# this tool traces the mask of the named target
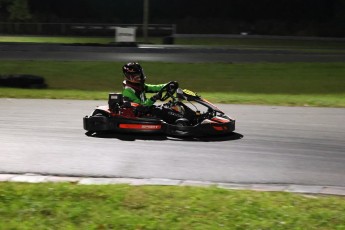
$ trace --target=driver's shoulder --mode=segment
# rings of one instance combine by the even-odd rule
[[[135,89],[129,86],[124,86],[123,91],[122,90],[123,94],[126,93],[135,93],[136,92]]]

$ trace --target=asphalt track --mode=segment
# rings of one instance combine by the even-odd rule
[[[237,122],[236,132],[230,136],[212,139],[178,139],[161,136],[121,135],[86,136],[82,126],[82,117],[88,114],[97,105],[106,103],[99,101],[48,100],[0,99],[0,173],[33,173],[66,176],[147,178],[157,178],[234,183],[290,184],[332,186],[345,186],[345,128],[343,124],[345,109],[337,108],[322,108],[232,105],[220,105],[227,113],[236,118]],[[345,54],[340,53],[253,49],[192,47],[180,46],[101,47],[97,46],[71,46],[51,44],[19,44],[0,43],[0,60],[59,60],[152,61],[175,62],[222,62],[226,63],[245,62],[293,62],[297,61],[314,62],[345,61]]]
[[[4,43],[0,43],[0,60],[61,60],[104,61],[119,61],[123,62],[134,61],[149,61],[164,62],[187,63],[210,63],[214,62],[229,63],[272,62],[345,62],[345,53],[321,50],[314,50],[311,52],[295,50],[286,50],[278,48],[267,50],[267,48],[258,47],[249,49],[246,47],[223,47],[193,46],[169,45],[141,45],[138,47],[125,47],[81,45],[77,46],[56,44],[40,44]]]
[[[345,128],[344,124],[345,108],[319,108],[268,106],[218,105],[228,114],[236,118],[237,122],[236,132],[232,135],[219,138],[187,139],[170,138],[164,136],[111,134],[90,137],[86,135],[82,125],[82,117],[90,113],[95,106],[107,103],[103,101],[51,100],[30,99],[0,99],[0,173],[33,173],[53,175],[70,176],[143,178],[161,178],[233,183],[293,184],[331,186],[345,186]]]

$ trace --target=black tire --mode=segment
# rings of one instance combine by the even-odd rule
[[[95,110],[92,114],[92,116],[97,116],[110,117],[108,113],[104,111],[100,110]]]
[[[178,126],[188,126],[189,125],[189,121],[185,118],[179,118],[181,119],[177,119],[174,124]]]

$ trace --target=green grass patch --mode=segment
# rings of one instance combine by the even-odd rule
[[[142,62],[147,76],[147,82],[153,84],[167,82],[171,80],[177,80],[182,88],[187,88],[197,92],[214,102],[231,103],[262,104],[291,105],[328,106],[344,107],[345,81],[345,63],[251,63],[245,64],[203,63],[198,64],[190,63],[168,63]],[[32,74],[44,77],[49,86],[48,90],[30,90],[6,88],[0,88],[0,97],[54,98],[97,99],[107,98],[107,92],[121,91],[123,78],[121,70],[122,63],[118,62],[84,61],[1,61],[0,74]]]
[[[198,92],[198,94],[214,103],[233,104],[269,105],[292,106],[330,107],[345,107],[345,93],[341,94],[337,94],[319,95],[315,94],[309,95],[300,95],[278,94],[261,94],[239,93]],[[101,91],[75,90],[51,89],[42,89],[40,90],[28,89],[0,88],[0,98],[25,98],[56,99],[97,100],[108,100],[108,92],[119,92],[115,90]]]
[[[16,42],[43,43],[93,43],[106,44],[114,41],[114,38],[106,37],[72,37],[52,36],[0,36],[0,42]]]
[[[0,42],[7,42],[38,43],[61,43],[63,44],[80,43],[84,44],[87,43],[108,44],[114,42],[115,42],[115,34],[114,37],[91,37],[77,36],[73,37],[55,36],[0,36]],[[150,38],[150,42],[156,44],[161,44],[163,40],[162,38]],[[143,42],[143,38],[140,37],[136,39],[139,43]]]
[[[0,226],[10,229],[203,229],[340,229],[345,229],[345,201],[343,197],[307,197],[288,193],[274,192],[239,191],[216,188],[181,187],[161,186],[143,186],[137,187],[125,185],[78,185],[61,183],[55,184],[48,183],[36,184],[14,183],[0,183]]]

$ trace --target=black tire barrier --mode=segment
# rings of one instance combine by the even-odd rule
[[[163,44],[169,44],[167,45],[174,44],[174,37],[172,36],[166,36],[168,37],[164,37],[163,40]]]
[[[16,74],[14,75],[0,75],[0,86],[8,87],[21,88],[34,88],[38,89],[47,88],[47,85],[44,78],[40,76],[31,75],[27,74]]]

